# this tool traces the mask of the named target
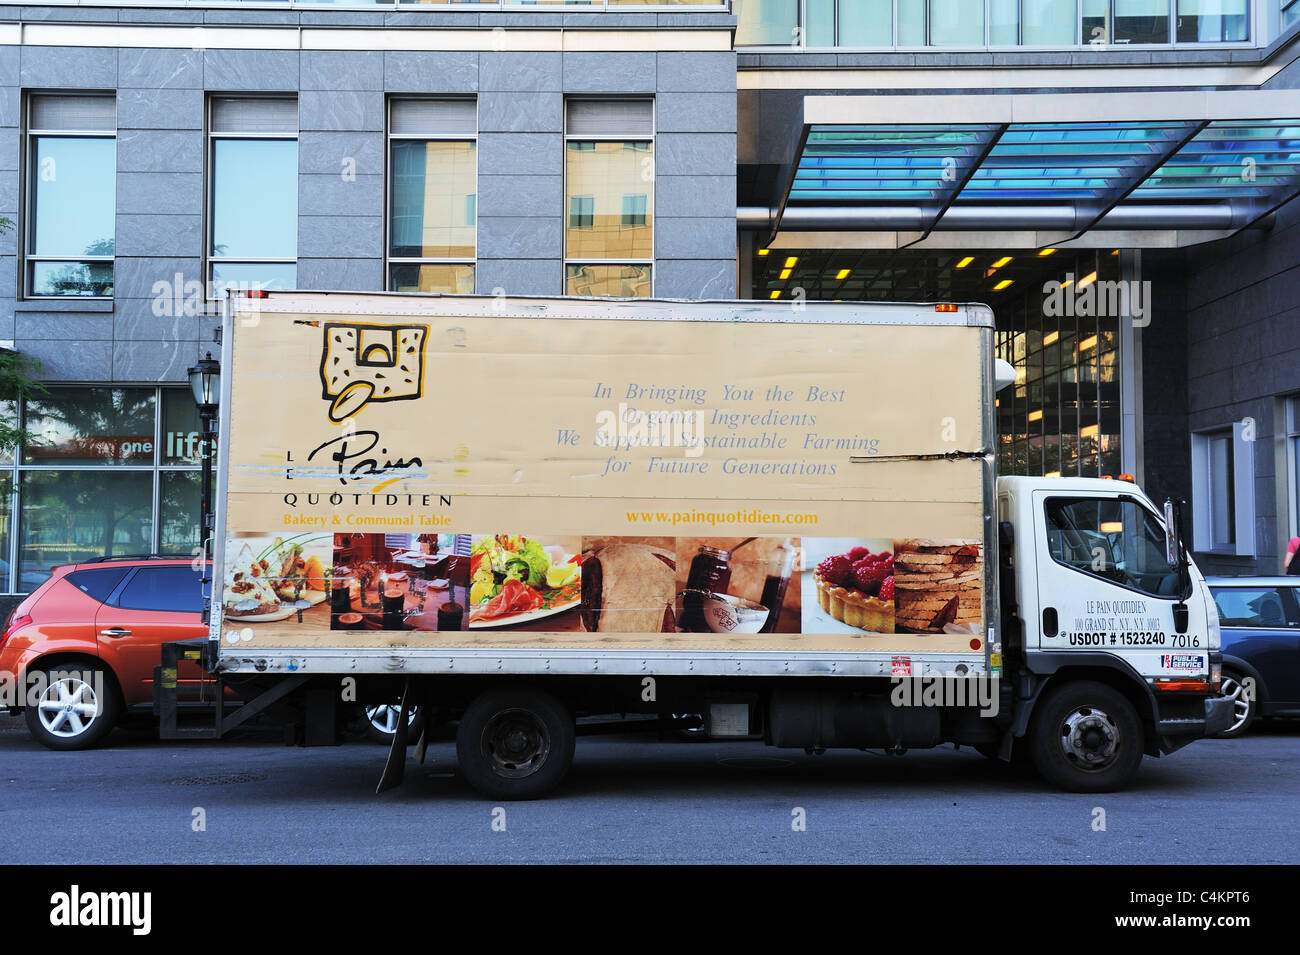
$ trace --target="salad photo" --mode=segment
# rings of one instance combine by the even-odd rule
[[[469,629],[480,629],[522,625],[540,631],[566,631],[579,629],[578,609],[581,599],[581,540],[561,538],[548,543],[519,535],[498,534],[475,537],[471,549],[469,603]]]

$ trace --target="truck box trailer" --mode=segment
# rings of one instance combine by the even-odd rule
[[[602,300],[270,291],[231,297],[225,310],[209,638],[203,657],[254,713],[287,713],[308,739],[328,740],[342,703],[398,704],[400,716],[386,780],[400,779],[411,709],[457,724],[457,758],[471,785],[494,798],[536,797],[561,782],[587,717],[621,713],[620,727],[690,725],[711,738],[760,739],[776,747],[908,750],[956,742],[1002,760],[1024,752],[1054,784],[1082,792],[1122,787],[1141,761],[1228,726],[1231,706],[1219,696],[1218,620],[1203,580],[1181,546],[1178,507],[1160,512],[1132,482],[996,476],[994,410],[999,382],[990,309],[975,305]],[[218,732],[240,721],[217,714]]]

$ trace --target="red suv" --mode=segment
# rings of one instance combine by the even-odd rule
[[[203,599],[200,570],[192,558],[114,557],[54,568],[52,576],[14,610],[0,635],[0,678],[16,691],[8,701],[14,709],[24,710],[32,737],[53,750],[85,749],[101,741],[128,708],[152,706],[154,667],[160,663],[160,647],[163,642],[204,637],[208,631],[201,618]],[[195,690],[205,676],[196,663],[182,661],[177,678]]]

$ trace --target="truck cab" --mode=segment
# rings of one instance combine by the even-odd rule
[[[1168,754],[1193,740],[1220,731],[1230,715],[1229,703],[1218,695],[1221,672],[1219,620],[1205,579],[1185,555],[1178,509],[1169,504],[1164,515],[1136,485],[1120,480],[1002,477],[997,487],[1000,534],[1001,611],[1006,688],[1013,698],[1011,737],[1025,737],[1038,768],[1068,788],[1110,788],[1107,782],[1133,773],[1143,754]]]

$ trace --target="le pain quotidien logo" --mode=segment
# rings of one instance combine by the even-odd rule
[[[393,325],[352,322],[323,322],[299,320],[295,324],[321,328],[322,343],[319,373],[328,420],[342,429],[340,434],[319,444],[306,455],[306,462],[319,466],[327,463],[341,485],[348,487],[378,481],[368,490],[371,497],[423,465],[421,457],[394,453],[377,430],[355,428],[353,418],[369,404],[418,400],[423,396],[426,370],[426,346],[429,334],[428,325]],[[398,501],[392,503],[420,504],[421,500]],[[442,495],[439,503],[450,504],[450,499]]]

